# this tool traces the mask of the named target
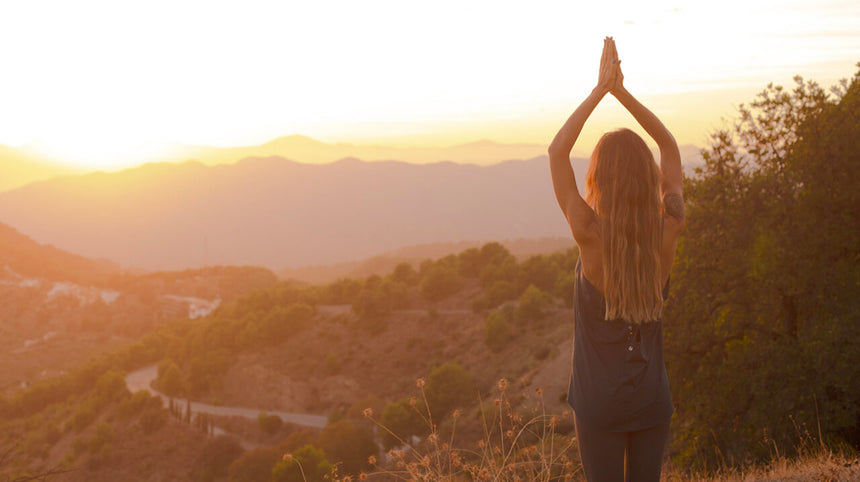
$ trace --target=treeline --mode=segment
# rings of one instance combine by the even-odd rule
[[[511,302],[518,304],[488,315],[486,342],[494,350],[500,350],[513,334],[510,324],[516,320],[539,318],[557,295],[570,305],[573,279],[571,274],[577,258],[577,251],[533,256],[520,263],[499,243],[488,244],[437,260],[426,260],[416,269],[407,263],[400,264],[386,277],[375,275],[362,279],[342,279],[326,285],[310,286],[284,282],[267,289],[257,290],[217,310],[203,322],[174,324],[165,336],[165,358],[159,365],[158,386],[169,395],[197,397],[220,387],[221,376],[232,366],[238,353],[254,348],[282,343],[306,328],[318,305],[349,305],[364,326],[375,332],[385,328],[386,318],[392,311],[409,307],[426,309],[432,312],[436,304],[460,292],[469,282],[477,287],[477,295],[471,303],[472,310],[483,311]]]
[[[203,268],[150,273],[142,275],[122,274],[112,278],[111,283],[114,288],[126,292],[136,293],[150,302],[158,295],[164,294],[211,299],[219,298],[225,301],[230,301],[240,296],[256,290],[269,288],[279,281],[272,271],[262,267],[252,266],[213,266]]]
[[[672,278],[672,299],[665,314],[666,358],[676,411],[673,427],[673,451],[684,466],[743,463],[768,457],[774,448],[786,454],[806,439],[860,447],[860,266],[860,72],[851,80],[835,87],[831,96],[816,84],[797,78],[793,91],[771,85],[748,106],[741,106],[739,120],[733,128],[717,132],[704,156],[705,165],[685,185],[687,225],[679,246]]]
[[[516,319],[537,318],[555,297],[569,305],[572,301],[572,273],[577,257],[576,249],[549,255],[537,255],[520,262],[500,243],[490,243],[437,260],[426,260],[416,269],[408,263],[400,264],[386,277],[376,275],[363,279],[342,279],[326,285],[303,285],[290,282],[282,282],[254,291],[220,307],[207,318],[196,320],[177,320],[162,324],[127,348],[101,357],[66,375],[42,381],[11,397],[0,397],[0,417],[16,417],[35,413],[47,406],[92,389],[99,375],[110,370],[128,371],[160,361],[158,385],[170,395],[200,396],[220,387],[221,377],[243,351],[281,343],[303,330],[315,314],[315,305],[348,305],[363,320],[379,321],[396,309],[409,307],[433,310],[436,304],[456,294],[466,285],[475,285],[474,298],[461,301],[477,311],[486,311],[514,301],[520,307],[488,312],[487,344],[498,351],[513,335],[510,326]],[[243,270],[224,274],[248,276],[268,285],[266,271]],[[184,275],[177,274],[176,279],[186,279]]]

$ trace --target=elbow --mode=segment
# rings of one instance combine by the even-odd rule
[[[561,159],[567,157],[569,161],[569,154],[570,150],[560,145],[554,140],[550,145],[547,150],[548,156],[550,160],[557,159]]]
[[[677,143],[673,135],[667,130],[661,138],[656,140],[661,151],[663,153],[679,152],[679,148]]]

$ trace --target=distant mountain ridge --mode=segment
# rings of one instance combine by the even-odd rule
[[[70,281],[85,285],[105,286],[111,277],[120,273],[119,266],[104,260],[94,260],[66,252],[51,245],[41,245],[7,225],[0,223],[0,278],[21,276],[46,279],[53,281]]]
[[[50,178],[61,175],[80,173],[80,169],[75,168],[50,161],[21,149],[0,144],[0,191],[15,188],[33,182]]]
[[[153,163],[179,163],[194,160],[207,165],[232,164],[247,157],[282,157],[303,163],[316,164],[332,163],[345,158],[355,158],[367,161],[383,161],[394,160],[418,164],[449,162],[488,165],[508,160],[530,159],[546,154],[546,145],[537,143],[503,143],[487,140],[482,140],[445,147],[395,147],[383,145],[359,145],[347,143],[328,143],[300,135],[291,135],[277,138],[259,145],[232,147],[199,146],[170,143],[162,146],[166,154],[143,161]],[[0,191],[12,189],[37,181],[49,179],[58,175],[79,174],[88,170],[64,165],[48,159],[38,151],[38,144],[18,148],[0,145]],[[681,145],[682,155],[686,162],[699,163],[698,147]]]
[[[526,161],[511,161],[488,166],[448,163],[419,165],[393,161],[367,162],[351,159],[323,165],[303,164],[276,157],[247,159],[232,165],[206,166],[196,161],[179,164],[151,164],[115,173],[95,173],[43,181],[0,194],[0,219],[37,240],[89,257],[104,257],[128,267],[151,269],[176,269],[215,265],[258,265],[277,269],[358,260],[410,245],[437,242],[479,241],[562,236],[569,234],[553,196],[546,156]],[[580,178],[585,174],[586,159],[574,159],[574,168]]]
[[[506,160],[528,159],[544,154],[547,147],[541,144],[515,143],[502,143],[485,140],[444,147],[395,147],[383,145],[359,145],[347,143],[327,143],[305,136],[289,134],[258,145],[230,147],[219,147],[166,143],[161,146],[165,154],[137,161],[141,163],[180,163],[192,160],[208,165],[231,164],[248,157],[283,157],[304,163],[319,164],[335,162],[342,159],[352,157],[369,161],[394,160],[420,164],[445,161],[486,165]],[[40,152],[38,143],[18,148],[0,145],[0,191],[12,189],[34,182],[61,175],[85,173],[89,170],[63,164],[50,159]]]

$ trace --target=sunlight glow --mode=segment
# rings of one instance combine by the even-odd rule
[[[437,145],[486,138],[503,142],[547,143],[561,122],[594,85],[603,35],[613,35],[617,41],[628,87],[645,101],[658,101],[670,127],[679,131],[678,142],[702,144],[712,125],[770,82],[789,84],[796,73],[828,85],[852,74],[860,55],[860,3],[850,0],[824,2],[727,0],[722,2],[669,1],[593,3],[541,0],[527,4],[449,0],[426,3],[394,1],[269,1],[225,2],[158,0],[145,2],[77,1],[0,2],[0,60],[6,73],[0,79],[0,144],[22,146],[64,161],[94,167],[122,167],[162,155],[174,143],[223,146],[256,144],[296,132],[330,142],[392,142]],[[586,145],[601,131],[627,121],[622,110],[610,106],[584,134]],[[684,111],[693,95],[699,95],[695,117]]]

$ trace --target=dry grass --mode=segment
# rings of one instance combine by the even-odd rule
[[[554,432],[560,421],[558,416],[545,413],[542,402],[542,394],[538,393],[538,413],[527,419],[513,407],[508,396],[508,381],[502,378],[497,384],[496,398],[489,403],[480,403],[483,437],[471,447],[461,447],[455,436],[460,410],[453,411],[451,428],[446,432],[440,431],[432,413],[421,409],[422,404],[412,403],[412,407],[423,419],[429,430],[429,435],[417,444],[401,439],[376,419],[369,408],[363,413],[382,430],[387,431],[400,442],[400,446],[389,451],[383,462],[378,463],[374,456],[371,461],[377,471],[360,477],[386,480],[443,481],[475,480],[486,481],[530,481],[575,480],[581,472],[576,461],[569,457],[575,443],[572,438]],[[427,401],[423,378],[416,381],[426,408]]]
[[[484,438],[465,447],[454,438],[458,411],[454,414],[454,424],[449,433],[441,434],[430,413],[419,411],[430,432],[429,437],[415,444],[401,439],[401,447],[391,450],[383,462],[372,461],[376,471],[364,475],[359,479],[425,481],[490,480],[497,481],[539,481],[586,480],[577,458],[575,438],[554,433],[559,418],[545,413],[540,392],[537,400],[539,413],[530,419],[521,418],[508,399],[507,380],[499,380],[497,396],[490,405],[481,404]],[[775,451],[769,463],[738,468],[726,465],[708,473],[689,473],[665,463],[661,481],[739,482],[762,481],[860,481],[860,457],[850,449],[835,451],[825,445],[820,438],[807,434],[798,447],[799,456],[791,459]],[[364,414],[383,431],[387,430],[368,408]],[[423,388],[423,379],[419,379],[418,386],[426,404]],[[417,410],[422,405],[412,405]],[[349,477],[339,480],[353,480]]]
[[[826,449],[816,454],[804,455],[795,459],[790,459],[783,457],[775,458],[765,466],[758,466],[741,469],[724,468],[713,474],[688,474],[670,471],[663,476],[661,480],[672,481],[704,481],[737,482],[764,481],[856,481],[860,480],[860,459],[857,455],[839,454]]]

